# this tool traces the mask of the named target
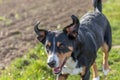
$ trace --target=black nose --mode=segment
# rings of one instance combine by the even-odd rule
[[[48,64],[51,68],[55,67],[56,61],[54,60],[48,63]]]

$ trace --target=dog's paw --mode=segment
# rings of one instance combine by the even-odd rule
[[[93,80],[100,80],[100,79],[99,75],[98,77],[93,78]]]
[[[109,69],[105,69],[103,65],[102,70],[105,76],[108,75],[108,74],[110,70]]]

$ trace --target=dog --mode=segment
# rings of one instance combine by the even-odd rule
[[[93,0],[93,3],[94,11],[89,13],[85,14],[80,20],[74,15],[71,16],[73,22],[69,25],[64,28],[63,30],[59,31],[51,31],[43,29],[39,29],[38,27],[40,23],[41,22],[37,22],[34,26],[35,33],[37,34],[37,38],[45,47],[45,49],[47,53],[48,58],[47,61],[48,66],[51,68],[54,74],[57,74],[57,79],[55,80],[66,80],[69,75],[75,75],[77,74],[81,76],[82,80],[89,80],[90,78],[90,69],[92,66],[93,76],[93,80],[100,80],[100,79],[97,72],[97,66],[95,62],[97,56],[97,52],[99,48],[102,48],[103,54],[103,69],[104,75],[107,75],[109,71],[108,56],[111,49],[112,41],[112,33],[109,21],[107,19],[102,12],[102,1],[100,0]]]

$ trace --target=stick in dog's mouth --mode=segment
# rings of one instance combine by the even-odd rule
[[[53,69],[53,73],[55,74],[59,74],[61,72],[62,68],[66,62],[67,58],[65,58],[61,66],[54,68]]]

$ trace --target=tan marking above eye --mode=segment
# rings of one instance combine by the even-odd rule
[[[73,47],[69,46],[68,45],[68,49],[72,51],[73,51]],[[62,42],[57,42],[57,47],[60,47],[61,43]]]
[[[51,42],[47,42],[47,45],[46,46],[50,47],[51,46]]]
[[[57,42],[57,46],[58,48],[61,44],[61,42]]]
[[[64,46],[61,42],[57,42],[57,47],[60,49],[64,49],[65,48],[65,44]]]
[[[68,49],[72,51],[73,51],[73,47],[69,46],[68,45]]]

